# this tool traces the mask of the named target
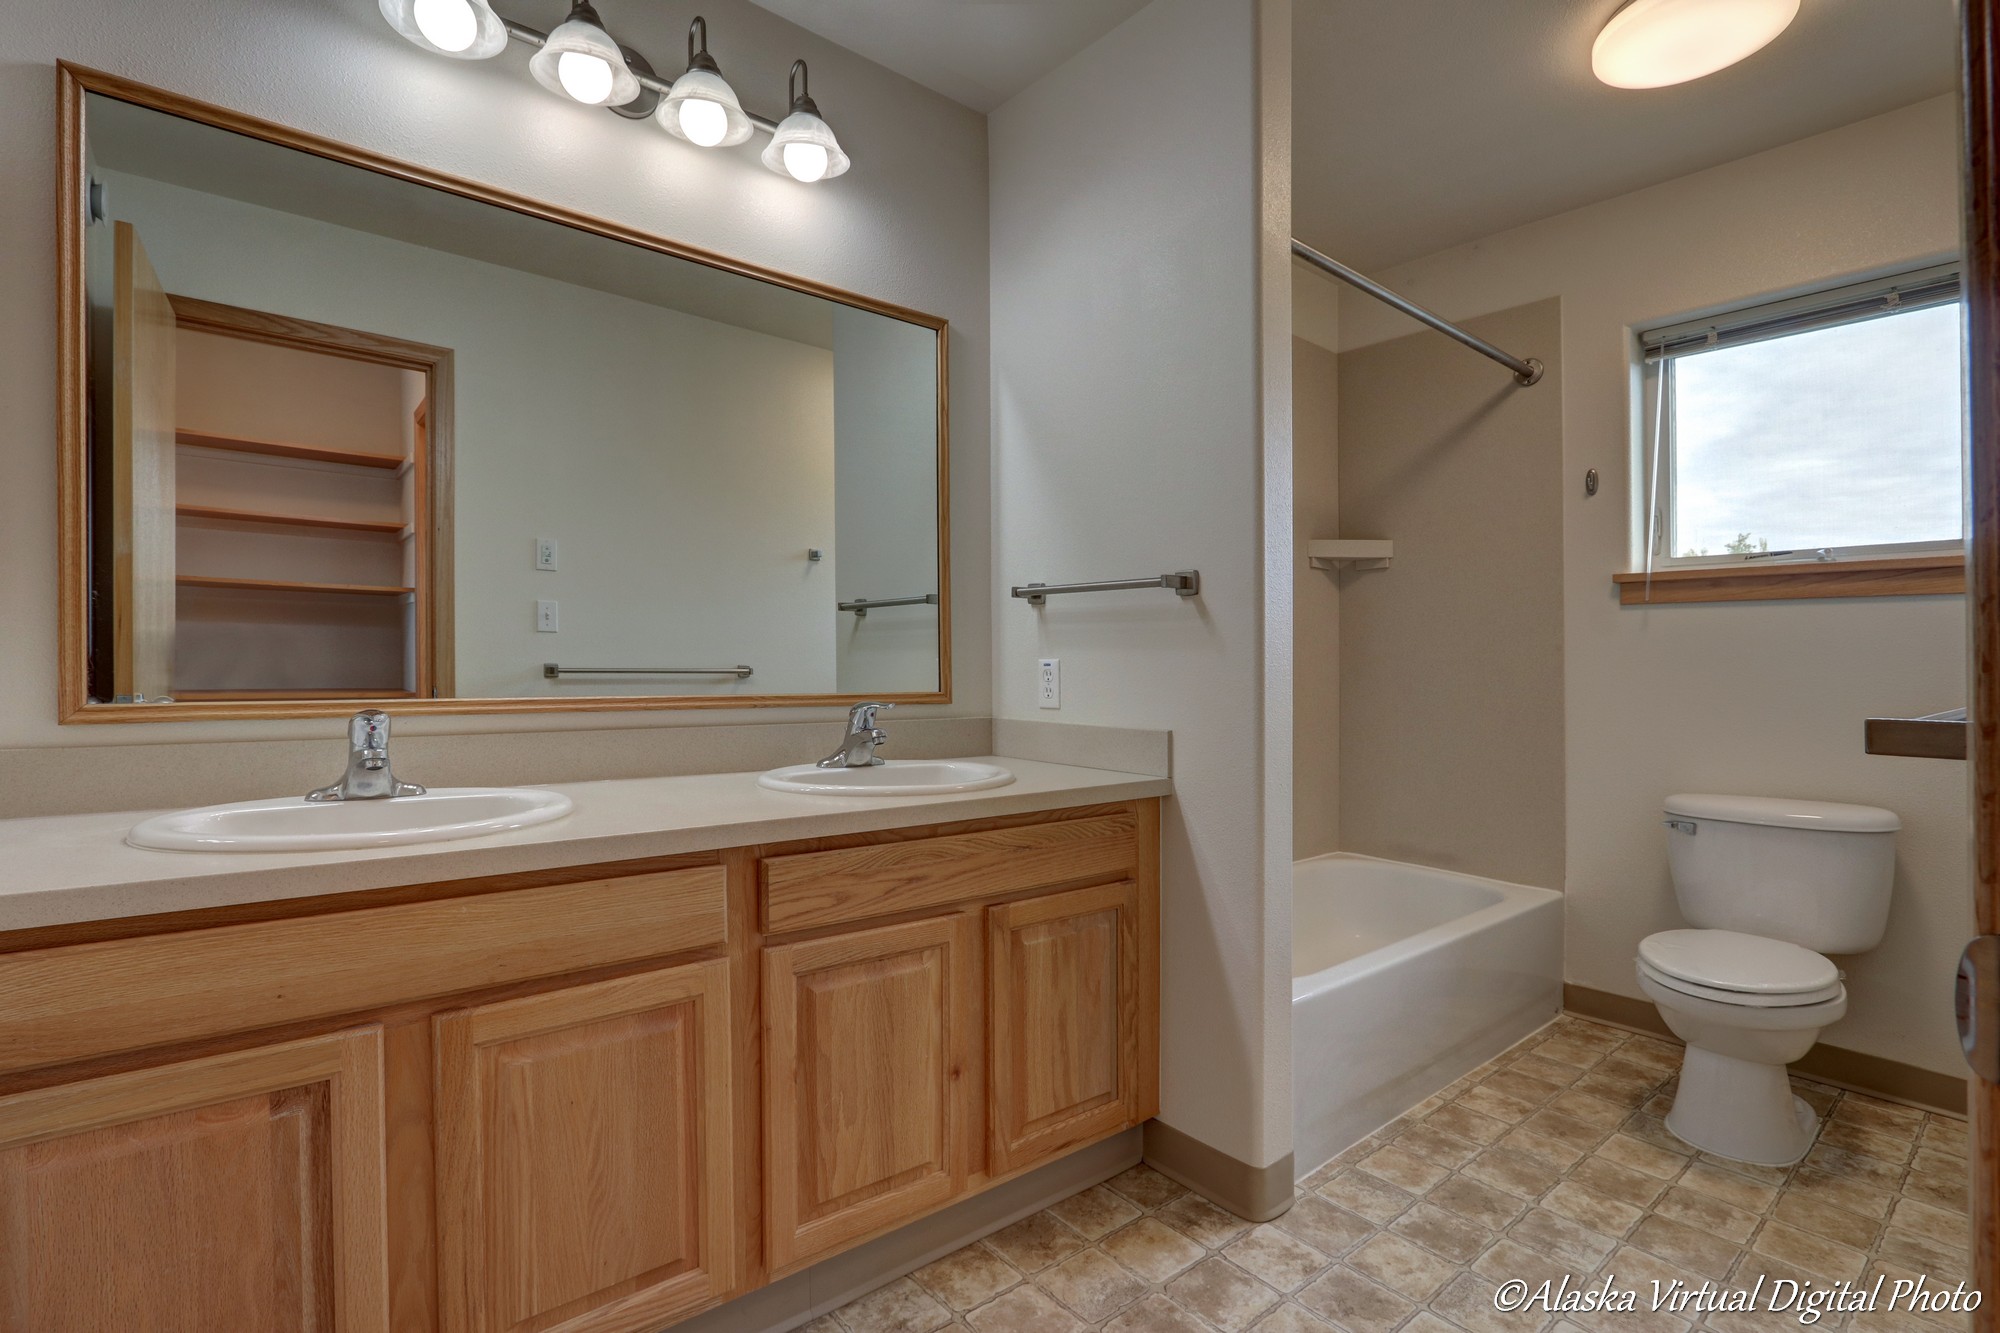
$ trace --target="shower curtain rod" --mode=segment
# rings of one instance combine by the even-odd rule
[[[1535,385],[1542,377],[1545,365],[1538,359],[1516,357],[1401,296],[1293,237],[1291,248],[1293,254],[1318,268],[1514,371],[1516,382],[1523,386]]]

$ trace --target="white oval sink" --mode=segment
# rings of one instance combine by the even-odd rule
[[[163,850],[226,852],[307,852],[380,847],[458,840],[529,827],[566,816],[574,804],[568,796],[543,790],[495,788],[442,788],[418,796],[311,803],[297,797],[229,804],[168,813],[147,819],[130,830],[125,841],[135,847]]]
[[[907,796],[975,791],[1007,785],[1015,781],[1013,773],[995,765],[965,760],[890,761],[864,768],[822,768],[810,763],[773,770],[758,777],[760,786],[783,792],[845,796]]]

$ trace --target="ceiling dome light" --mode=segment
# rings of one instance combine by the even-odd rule
[[[1800,0],[1629,0],[1604,27],[1592,46],[1592,69],[1598,79],[1613,87],[1638,89],[1669,86],[1704,77],[1743,60],[1771,42],[1791,24],[1800,9]]]
[[[428,52],[460,59],[486,59],[501,53],[509,40],[505,25],[485,0],[379,0],[380,13],[401,36]]]
[[[839,176],[849,169],[850,162],[829,125],[820,116],[816,105],[807,92],[807,68],[804,60],[794,62],[790,75],[791,112],[776,128],[771,142],[762,153],[761,160],[770,169],[806,184]]]
[[[589,105],[620,106],[637,98],[642,91],[617,43],[608,35],[589,0],[576,0],[567,19],[548,34],[541,49],[530,59],[530,72],[546,89]]]
[[[721,75],[719,68],[706,49],[706,20],[698,16],[690,23],[688,67],[662,102],[657,115],[667,132],[703,148],[739,145],[751,136],[754,128],[733,89]]]

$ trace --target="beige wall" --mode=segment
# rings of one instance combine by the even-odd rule
[[[1547,300],[1468,322],[1479,336],[1547,363],[1542,383],[1523,389],[1505,369],[1428,330],[1345,353],[1339,358],[1340,536],[1394,540],[1389,568],[1343,572],[1340,579],[1340,835],[1343,850],[1552,888],[1563,885],[1562,371],[1560,302]]]
[[[1338,573],[1308,566],[1305,545],[1312,539],[1340,536],[1338,453],[1339,376],[1336,352],[1302,334],[1293,339],[1293,440],[1295,587],[1293,627],[1294,674],[1292,807],[1294,856],[1301,859],[1340,850],[1340,597]],[[1295,329],[1304,325],[1295,312]]]
[[[1662,797],[1687,790],[1786,795],[1883,805],[1903,816],[1896,896],[1884,945],[1847,960],[1850,1015],[1825,1034],[1829,1043],[1950,1073],[1961,1069],[1951,1017],[1952,962],[1969,928],[1965,770],[1961,763],[1873,757],[1862,753],[1862,718],[1932,711],[1965,702],[1964,606],[1958,597],[1620,608],[1608,579],[1636,559],[1634,329],[1698,312],[1937,260],[1958,249],[1956,109],[1945,97],[1415,261],[1378,276],[1449,317],[1464,318],[1554,296],[1562,300],[1564,575],[1568,980],[1636,997],[1632,958],[1644,934],[1679,925],[1658,821]],[[1406,334],[1409,324],[1362,299],[1343,302],[1342,338],[1356,348]],[[1594,466],[1605,482],[1597,498],[1585,498],[1581,474]]]
[[[1202,572],[1202,596],[1184,601],[1160,590],[1055,598],[1041,611],[1003,596],[995,615],[996,717],[1172,729],[1179,762],[1163,833],[1162,1120],[1250,1167],[1267,1167],[1290,1152],[1289,867],[1291,488],[1288,217],[1289,11],[1281,0],[1157,0],[992,114],[995,584],[1103,579],[1191,568]],[[1037,658],[1062,660],[1062,710],[1040,712],[1034,691]],[[1201,71],[1202,96],[1188,96],[1188,71]]]
[[[952,321],[954,705],[930,711],[981,717],[990,710],[987,163],[985,118],[741,0],[627,5],[614,17],[621,39],[664,63],[675,58],[694,13],[705,12],[736,87],[760,110],[774,107],[793,58],[810,59],[815,92],[856,163],[850,175],[811,189],[780,178],[757,164],[758,143],[708,154],[647,127],[550,96],[523,75],[519,50],[488,64],[432,58],[393,34],[371,0],[154,0],[146,5],[19,0],[6,13],[7,62],[0,66],[0,177],[24,185],[0,195],[0,403],[0,567],[8,572],[0,623],[0,746],[69,746],[338,735],[334,721],[63,727],[55,723],[55,202],[55,60],[68,59],[812,279],[945,316]],[[805,716],[836,722],[840,709],[407,719],[406,733],[700,725]]]

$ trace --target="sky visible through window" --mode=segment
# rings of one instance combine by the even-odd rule
[[[1682,357],[1674,362],[1674,478],[1672,556],[1957,540],[1962,536],[1961,307],[1953,303]]]

